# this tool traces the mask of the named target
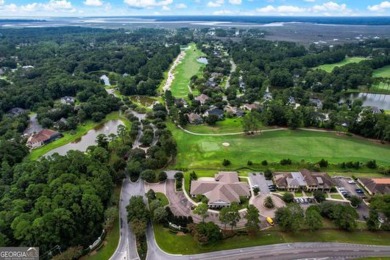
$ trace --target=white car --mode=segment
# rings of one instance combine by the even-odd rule
[[[353,180],[348,181],[349,184],[353,184],[357,183]]]

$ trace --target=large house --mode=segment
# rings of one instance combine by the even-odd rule
[[[368,192],[370,195],[381,194],[390,194],[390,178],[359,178],[358,181]]]
[[[39,132],[30,136],[27,141],[26,145],[30,148],[32,149],[37,148],[41,146],[51,142],[63,136],[58,132],[48,129],[44,129]]]
[[[210,99],[207,95],[203,94],[200,95],[194,98],[196,100],[200,102],[200,104],[204,105],[208,99]]]
[[[277,188],[281,190],[296,191],[300,190],[311,191],[318,190],[329,191],[334,185],[334,183],[330,176],[326,173],[320,172],[311,172],[305,169],[298,172],[278,172],[274,174],[274,181]]]
[[[214,179],[206,180],[197,180],[191,182],[191,188],[190,193],[192,197],[199,195],[205,195],[208,199],[208,206],[211,208],[217,208],[229,206],[234,202],[240,202],[240,197],[250,197],[250,191],[248,183],[240,182],[239,180],[237,172],[220,172],[216,174]]]

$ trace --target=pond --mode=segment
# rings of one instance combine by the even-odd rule
[[[142,96],[136,95],[134,96],[130,96],[130,99],[132,102],[140,104],[145,107],[150,107],[156,103],[157,102],[156,100],[152,98],[147,96]]]
[[[363,93],[355,93],[349,95],[349,99],[352,100],[358,99],[358,98],[363,100],[363,106],[374,106],[384,110],[390,110],[390,95],[379,94]]]
[[[103,75],[99,78],[102,80],[103,80],[104,84],[107,86],[111,86],[109,78],[107,75]]]
[[[208,59],[204,57],[201,57],[197,59],[198,62],[206,65],[208,64]]]
[[[103,134],[108,135],[117,133],[117,129],[119,125],[125,125],[121,120],[112,120],[100,125],[99,125],[80,138],[80,139],[57,148],[52,150],[44,155],[49,156],[55,153],[62,155],[66,155],[67,152],[71,150],[76,150],[80,151],[85,152],[89,146],[96,144],[96,138],[99,134]]]

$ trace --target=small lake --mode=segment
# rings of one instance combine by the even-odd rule
[[[110,134],[117,134],[117,129],[119,125],[125,125],[121,120],[112,120],[100,125],[99,125],[93,129],[76,141],[62,146],[52,150],[45,154],[44,156],[49,156],[55,153],[62,155],[66,155],[67,152],[71,150],[76,150],[80,151],[85,152],[89,146],[96,144],[96,137],[100,134],[104,134],[108,136]]]
[[[349,95],[348,99],[353,100],[358,99],[358,98],[363,100],[363,106],[374,106],[384,110],[390,110],[390,95],[379,94],[363,93],[356,93]]]
[[[208,59],[204,57],[201,57],[197,59],[198,62],[206,65],[208,64]]]
[[[150,107],[156,103],[156,100],[152,98],[147,96],[142,96],[136,95],[134,96],[130,96],[130,100],[133,102],[140,104],[145,107]]]
[[[99,78],[102,80],[103,80],[104,84],[107,86],[111,86],[109,78],[107,75],[103,75]]]

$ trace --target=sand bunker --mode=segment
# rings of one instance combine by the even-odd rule
[[[229,147],[230,145],[230,143],[226,142],[225,142],[221,144],[225,147]]]

